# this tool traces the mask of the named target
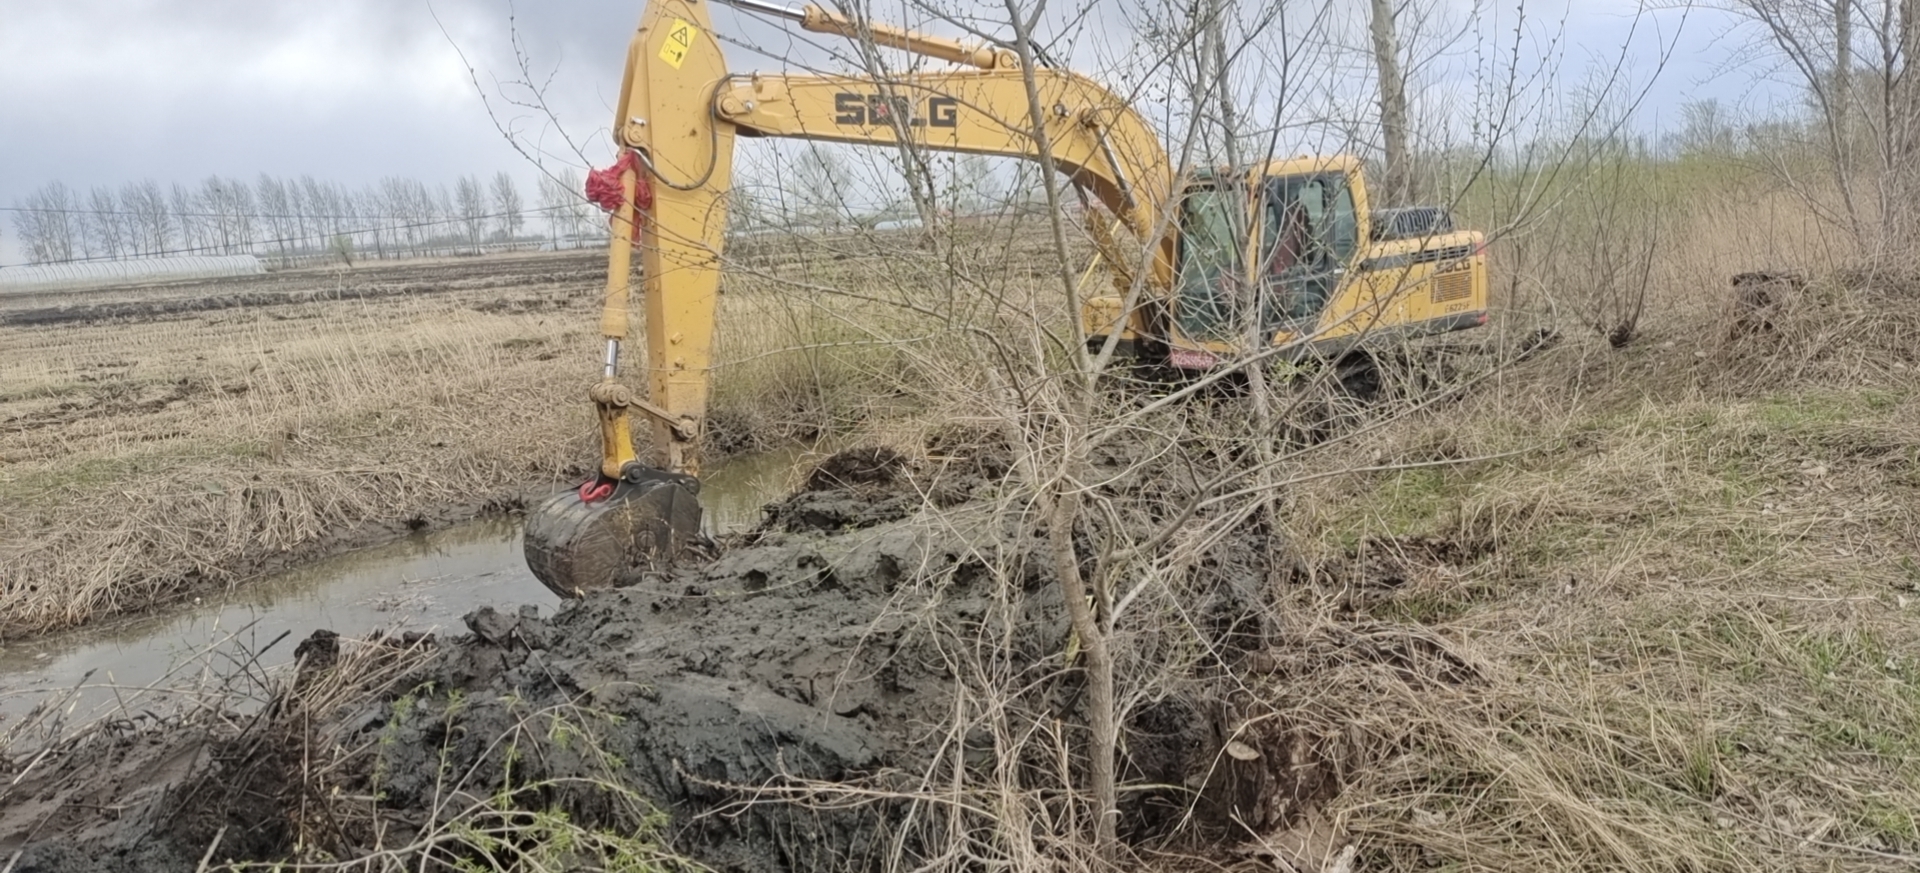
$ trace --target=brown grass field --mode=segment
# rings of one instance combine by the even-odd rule
[[[597,452],[597,430],[584,390],[597,378],[603,343],[597,332],[605,253],[590,251],[298,270],[251,277],[0,297],[0,592],[0,639],[52,630],[172,600],[189,592],[240,584],[266,570],[491,507],[509,509],[585,474]],[[910,330],[894,320],[852,318],[875,307],[822,300],[804,289],[817,283],[894,288],[940,271],[942,265],[876,270],[873,252],[839,243],[769,247],[738,261],[724,288],[708,443],[709,461],[885,422],[894,379],[885,339]],[[633,336],[643,337],[642,310],[635,305]]]
[[[1285,709],[1330,738],[1368,736],[1357,782],[1332,805],[1330,819],[1403,869],[1545,870],[1908,870],[1920,857],[1920,469],[1920,396],[1914,377],[1920,308],[1909,285],[1857,278],[1810,289],[1798,308],[1761,336],[1730,332],[1722,298],[1665,299],[1645,341],[1617,352],[1590,335],[1514,369],[1498,386],[1455,407],[1341,448],[1352,465],[1380,456],[1425,459],[1519,452],[1502,461],[1321,481],[1292,495],[1294,535],[1320,579],[1300,593],[1301,659],[1338,667],[1287,689]],[[1474,668],[1471,682],[1439,682],[1325,654],[1354,633],[1400,635],[1412,626]]]
[[[1907,870],[1920,861],[1920,351],[1920,285],[1908,277],[1836,270],[1788,228],[1754,229],[1734,212],[1693,223],[1657,256],[1638,336],[1620,350],[1555,306],[1578,302],[1580,270],[1521,238],[1495,251],[1507,324],[1560,326],[1560,345],[1492,376],[1473,392],[1303,455],[1277,521],[1297,553],[1285,643],[1274,651],[1262,700],[1302,738],[1305,759],[1339,762],[1342,787],[1287,834],[1252,834],[1246,869],[1329,869],[1305,847],[1360,846],[1361,869],[1526,871]],[[11,635],[44,631],[244,579],[370,529],[513,500],[572,477],[593,451],[582,388],[593,375],[597,255],[562,255],[340,272],[315,271],[197,287],[119,290],[80,305],[202,295],[358,289],[353,299],[306,299],[151,315],[6,321],[45,302],[0,307],[0,628]],[[901,371],[882,354],[823,356],[819,348],[907,333],[788,295],[756,294],[752,271],[732,279],[713,421],[718,453],[831,433],[922,428],[907,413],[954,408],[933,400],[897,401]],[[1777,265],[1808,269],[1815,281],[1776,300],[1762,329],[1738,327],[1726,282],[1730,272]],[[895,282],[904,266],[829,263],[765,267],[809,271],[798,283]],[[1442,675],[1360,654],[1390,650],[1444,654]]]
[[[579,400],[580,362],[592,357],[589,315],[596,259],[566,256],[515,261],[300,273],[72,295],[74,310],[96,307],[108,317],[86,320],[83,310],[57,314],[63,322],[0,326],[0,543],[0,579],[8,593],[0,628],[7,636],[46,630],[156,603],[200,587],[236,584],[262,569],[312,554],[331,539],[364,537],[371,527],[419,518],[437,520],[491,501],[513,500],[521,487],[556,481],[585,455],[588,415]],[[13,300],[0,316],[49,321],[45,300]],[[275,296],[357,290],[364,299],[275,303]],[[257,296],[246,305],[191,310],[208,294]]]
[[[50,630],[159,603],[191,591],[237,585],[259,572],[424,523],[437,523],[490,506],[516,507],[527,492],[553,489],[583,472],[596,450],[585,388],[595,378],[602,344],[595,330],[605,254],[583,253],[309,270],[263,276],[0,299],[0,582],[0,638]],[[820,429],[802,409],[779,416],[779,380],[783,324],[738,296],[727,299],[733,346],[751,345],[754,360],[724,369],[715,409],[715,455],[790,441],[792,426]],[[753,401],[730,405],[726,383],[757,380]],[[730,421],[760,427],[755,431],[726,430]]]

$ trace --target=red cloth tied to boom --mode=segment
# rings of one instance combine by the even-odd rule
[[[614,165],[604,169],[590,170],[585,183],[586,198],[608,213],[616,213],[621,206],[623,194],[621,178],[624,171],[633,170],[637,176],[634,200],[635,208],[631,229],[631,238],[637,242],[644,217],[641,211],[651,209],[653,202],[653,193],[646,173],[642,171],[636,151],[625,150]]]

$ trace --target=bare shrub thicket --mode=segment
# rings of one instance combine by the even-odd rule
[[[881,308],[841,322],[886,351],[885,384],[937,413],[929,420],[968,422],[1011,452],[1010,476],[997,503],[1000,522],[1039,536],[1038,552],[1001,549],[987,565],[1010,581],[1023,561],[1044,560],[1072,615],[1060,675],[1004,678],[992,656],[1011,623],[955,647],[955,668],[968,692],[941,727],[957,751],[984,736],[1001,767],[975,770],[960,755],[919,776],[920,843],[938,868],[984,862],[1031,868],[1112,858],[1121,833],[1139,839],[1137,807],[1122,802],[1159,788],[1142,768],[1151,719],[1187,705],[1230,711],[1217,769],[1246,793],[1227,803],[1237,823],[1225,834],[1285,863],[1330,862],[1354,839],[1370,866],[1411,869],[1451,863],[1488,869],[1714,869],[1790,849],[1798,859],[1849,858],[1890,867],[1911,857],[1872,841],[1872,826],[1808,824],[1817,814],[1728,810],[1729,741],[1715,725],[1732,709],[1761,698],[1745,691],[1702,701],[1683,685],[1640,697],[1633,676],[1668,668],[1709,671],[1730,649],[1748,653],[1773,689],[1800,693],[1801,656],[1779,646],[1783,627],[1836,632],[1829,619],[1739,613],[1717,626],[1709,616],[1726,600],[1707,596],[1680,606],[1683,642],[1651,647],[1625,594],[1637,560],[1673,572],[1647,584],[1669,597],[1698,574],[1718,579],[1728,566],[1688,564],[1722,538],[1791,536],[1761,501],[1713,511],[1710,495],[1725,487],[1694,465],[1715,463],[1716,450],[1669,429],[1687,418],[1648,407],[1638,413],[1586,410],[1574,399],[1614,366],[1564,352],[1543,366],[1553,377],[1514,377],[1501,371],[1522,349],[1488,341],[1487,352],[1439,390],[1372,407],[1348,428],[1277,439],[1324,407],[1312,391],[1327,373],[1279,366],[1275,356],[1256,352],[1208,379],[1143,395],[1104,375],[1104,348],[1082,351],[1071,318],[1090,242],[1055,209],[998,231],[989,223],[934,238],[935,260],[872,235],[859,298]],[[1557,57],[1488,63],[1468,136],[1459,134],[1432,164],[1440,169],[1423,193],[1493,231],[1497,289],[1510,324],[1531,316],[1580,328],[1609,348],[1645,338],[1687,343],[1674,359],[1718,365],[1712,339],[1725,329],[1729,274],[1751,262],[1806,262],[1822,255],[1809,215],[1780,200],[1795,195],[1742,175],[1666,167],[1630,133],[1634,108],[1652,81],[1602,70],[1581,91],[1558,80]],[[1183,109],[1155,117],[1184,166],[1360,148],[1314,101],[1340,92],[1332,10],[1204,5],[1139,11]],[[1750,771],[1770,804],[1799,791],[1825,814],[1871,801],[1898,747],[1838,786],[1815,787],[1764,769]],[[1889,345],[1855,346],[1870,305],[1838,304],[1829,320],[1787,321],[1773,329],[1821,333],[1793,344],[1813,357],[1866,363]],[[1085,683],[1077,721],[1038,718],[1029,683]],[[1002,17],[926,14],[1023,41],[1044,17],[1026,5]],[[1609,552],[1600,545],[1614,528],[1682,504],[1692,518]],[[1545,572],[1561,549],[1594,549],[1607,555],[1601,566],[1579,563],[1572,579],[1538,583],[1502,571]],[[1221,785],[1167,794],[1174,822],[1203,820]],[[1624,413],[1629,422],[1608,461],[1580,431]],[[1605,377],[1609,391],[1650,390],[1678,365]],[[1494,596],[1518,595],[1475,614],[1494,636],[1455,626],[1447,636],[1429,630]],[[1599,585],[1594,601],[1563,619],[1539,619],[1559,598]],[[798,796],[814,803],[849,802],[860,790],[821,784]],[[1297,768],[1288,780],[1264,780],[1249,762],[1282,759]],[[753,276],[764,294],[803,291],[773,272]],[[1790,356],[1739,373],[1806,374]],[[830,260],[836,249],[815,239],[790,242],[795,252]],[[1717,424],[1734,440],[1756,425],[1740,412]],[[1041,177],[1049,204],[1072,202],[1072,191]],[[1041,244],[1033,262],[1011,258],[1015,240]],[[1795,708],[1781,723],[1806,724],[1819,704]],[[1230,379],[1246,393],[1223,400],[1210,386]],[[1316,858],[1301,843],[1332,839],[1337,850]],[[1469,498],[1455,493],[1461,478],[1487,479]],[[1377,515],[1320,525],[1343,509]],[[840,291],[809,283],[803,292],[827,300]]]
[[[1624,142],[1580,142],[1566,164],[1566,190],[1501,248],[1514,259],[1508,266],[1518,278],[1536,284],[1549,304],[1565,307],[1581,326],[1605,338],[1613,348],[1624,347],[1637,337],[1664,248],[1683,244],[1687,236],[1679,217],[1692,211],[1657,173],[1649,171],[1647,156]]]
[[[835,360],[869,374],[872,389],[898,397],[926,424],[874,423],[867,432],[921,451],[932,429],[963,426],[973,442],[1006,453],[1005,475],[984,519],[927,508],[919,523],[983,531],[979,557],[1008,604],[974,629],[941,627],[960,694],[931,739],[944,753],[907,788],[856,785],[742,786],[756,802],[906,803],[914,810],[898,866],[928,869],[1097,867],[1120,856],[1120,838],[1177,832],[1211,804],[1231,840],[1260,839],[1287,829],[1338,787],[1343,767],[1368,761],[1406,736],[1387,724],[1374,734],[1302,717],[1286,698],[1242,682],[1247,656],[1278,640],[1294,558],[1280,523],[1296,484],[1389,470],[1444,467],[1486,460],[1484,452],[1385,454],[1368,463],[1323,464],[1327,448],[1426,411],[1491,373],[1508,355],[1499,342],[1437,389],[1383,402],[1346,427],[1320,427],[1334,370],[1288,364],[1290,348],[1255,350],[1198,379],[1151,391],[1111,371],[1113,344],[1089,346],[1076,317],[1079,301],[1119,274],[1127,301],[1145,294],[1146,260],[1086,267],[1093,225],[1114,221],[1095,204],[1082,224],[1071,216],[1085,200],[1052,169],[1046,106],[997,120],[1029,139],[1040,174],[1025,199],[1045,209],[931,220],[941,158],[914,144],[857,151],[811,145],[741,154],[740,175],[784,163],[790,227],[729,256],[728,294],[766,295],[831,325],[840,338],[822,343],[800,334],[790,360]],[[1142,38],[1097,31],[1048,4],[1009,3],[1004,10],[915,4],[912,11],[939,26],[998,36],[1036,71],[1045,56],[1108,79],[1154,117],[1177,166],[1247,165],[1298,152],[1366,151],[1347,131],[1377,126],[1342,109],[1356,85],[1343,74],[1366,24],[1331,6],[1132,6]],[[1525,105],[1554,98],[1529,91],[1529,78],[1552,61],[1524,37],[1513,36],[1480,84],[1484,115],[1454,142],[1452,189],[1431,194],[1454,203],[1475,183],[1543,187],[1572,170],[1561,146],[1495,180],[1496,156],[1533,131],[1514,118]],[[1218,771],[1239,790],[1158,785],[1142,754],[1154,715],[1224,725]],[[1011,673],[998,653],[1020,629],[1022,579],[1037,571],[1051,581],[1068,617],[1060,661]],[[1444,645],[1406,629],[1334,648],[1357,657],[1452,663]],[[876,215],[875,194],[903,189],[923,222],[919,233],[887,233],[842,216]],[[883,78],[918,64],[859,41],[826,67]],[[1496,217],[1499,235],[1529,226],[1558,205],[1536,194]],[[1590,106],[1568,110],[1576,134],[1615,124]],[[1610,286],[1628,307],[1644,287],[1624,277]],[[964,751],[985,744],[997,766],[979,767]],[[1060,687],[1075,689],[1065,719],[1051,702]],[[1620,99],[1629,83],[1601,83],[1599,100]],[[934,620],[908,596],[902,620]],[[1142,791],[1166,811],[1140,820]],[[939,581],[906,593],[938,599]],[[803,58],[774,55],[770,62],[805,67]],[[1310,779],[1280,761],[1325,774]],[[1348,752],[1323,747],[1340,736]]]
[[[1774,60],[1803,91],[1809,119],[1803,124],[1762,126],[1755,155],[1778,182],[1796,193],[1805,207],[1850,233],[1859,257],[1910,261],[1920,221],[1914,205],[1920,182],[1913,165],[1920,139],[1920,80],[1910,70],[1920,50],[1920,22],[1912,3],[1845,0],[1732,0],[1724,5],[1750,24],[1749,37],[1756,52]]]

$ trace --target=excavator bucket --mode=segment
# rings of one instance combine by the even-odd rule
[[[527,566],[543,584],[562,598],[578,598],[594,591],[615,587],[634,573],[664,568],[685,550],[706,541],[701,529],[702,509],[697,498],[698,482],[691,477],[649,470],[652,475],[632,476],[617,482],[593,483],[556,495],[527,516],[523,538]]]

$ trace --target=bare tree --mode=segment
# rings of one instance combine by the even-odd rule
[[[251,189],[244,181],[210,176],[203,181],[198,195],[190,208],[199,210],[202,215],[202,226],[206,233],[205,246],[226,253],[246,252],[251,250],[254,238],[254,205]]]
[[[49,256],[46,260],[71,261],[80,255],[83,233],[78,214],[79,204],[78,198],[64,183],[52,182],[41,189],[37,206],[44,217],[45,239]]]
[[[843,228],[855,223],[854,209],[848,198],[855,186],[845,160],[836,152],[815,143],[807,143],[794,160],[786,184],[786,191],[795,207],[795,218],[803,225],[819,229]]]
[[[397,246],[398,238],[394,234],[389,201],[387,195],[388,188],[384,180],[379,186],[371,185],[351,195],[356,204],[356,211],[364,220],[377,258],[386,258],[389,244]]]
[[[1384,172],[1381,182],[1382,205],[1405,205],[1417,196],[1412,160],[1405,77],[1401,61],[1401,51],[1397,25],[1397,12],[1394,0],[1370,0],[1369,22],[1380,109],[1380,126],[1385,154]]]
[[[263,172],[255,185],[263,223],[273,243],[283,258],[287,255],[289,243],[293,241],[297,225],[293,200],[298,197],[298,186],[286,184]]]
[[[130,257],[139,257],[143,255],[143,236],[136,202],[139,196],[137,183],[128,182],[120,185],[117,196],[119,210],[118,219],[119,231],[121,235],[121,249]]]
[[[31,198],[27,200],[16,200],[13,205],[14,210],[11,216],[15,231],[25,255],[30,263],[41,263],[42,246],[38,214],[31,210]]]
[[[1729,114],[1717,99],[1688,101],[1681,106],[1682,128],[1673,140],[1680,156],[1729,156],[1738,149],[1738,132]]]
[[[170,210],[167,194],[155,180],[147,179],[141,183],[140,208],[143,232],[148,242],[150,254],[163,254],[175,247],[184,245],[185,229]]]
[[[195,199],[190,189],[177,181],[170,185],[168,196],[168,207],[173,217],[173,222],[178,228],[179,242],[178,249],[191,250],[204,244],[206,220],[197,211]]]
[[[437,210],[433,193],[420,181],[390,175],[380,180],[376,202],[398,245],[403,243],[409,253],[418,253],[426,242],[432,220]]]
[[[1912,166],[1920,148],[1920,77],[1909,73],[1920,45],[1920,6],[1910,0],[1734,0],[1729,7],[1758,27],[1760,44],[1783,61],[1801,81],[1815,115],[1820,155],[1839,205],[1833,206],[1825,192],[1807,187],[1788,150],[1776,148],[1769,157],[1778,174],[1816,215],[1849,231],[1863,253],[1909,254],[1920,228],[1920,211],[1913,206],[1920,194],[1920,170]],[[1875,52],[1863,63],[1854,43],[1863,38]],[[1856,141],[1856,124],[1866,143]],[[1871,157],[1859,154],[1864,144]],[[1871,168],[1858,166],[1866,158]]]
[[[486,204],[478,178],[470,176],[462,176],[456,181],[455,198],[456,217],[465,230],[468,243],[477,250],[486,220]]]
[[[64,184],[56,181],[43,186],[28,196],[25,201],[16,203],[14,217],[15,229],[31,263],[59,263],[73,260],[77,255],[81,242],[82,231],[80,225],[77,199]]]
[[[235,242],[232,251],[236,253],[252,253],[258,234],[257,207],[251,187],[245,180],[234,178],[227,180],[228,202],[232,215]]]
[[[280,231],[273,234],[276,238],[286,238],[286,250],[293,253],[303,252],[310,241],[322,235],[323,229],[310,227],[309,213],[320,211],[309,204],[309,195],[300,180],[290,177],[281,181],[282,197],[285,206],[284,215],[276,224]],[[262,212],[269,211],[264,204],[265,192],[261,191]]]
[[[1898,48],[1899,72],[1893,72],[1894,61],[1890,53],[1885,62],[1886,90],[1892,94],[1886,105],[1881,125],[1886,144],[1883,153],[1888,182],[1882,186],[1882,213],[1901,255],[1911,255],[1920,234],[1920,168],[1913,166],[1920,155],[1920,75],[1913,66],[1920,62],[1920,0],[1900,0],[1896,26]]]
[[[234,223],[229,210],[227,192],[223,182],[216,176],[210,176],[202,182],[193,208],[202,214],[202,227],[208,231],[206,246],[224,252],[232,245],[235,235]]]
[[[977,216],[1003,206],[1009,194],[995,174],[993,162],[980,155],[958,155],[945,160],[948,180],[944,193],[950,210],[957,217]]]
[[[1852,155],[1851,141],[1852,107],[1854,100],[1852,84],[1853,53],[1852,48],[1852,24],[1854,0],[1831,0],[1834,32],[1834,63],[1832,69],[1832,88],[1835,98],[1833,121],[1839,131],[1837,144],[1843,162],[1849,162]]]
[[[727,210],[728,232],[734,234],[753,231],[766,227],[770,222],[764,197],[751,186],[743,185],[736,185],[727,193]]]
[[[581,175],[573,168],[568,166],[556,175],[559,190],[565,194],[566,217],[570,224],[569,233],[574,239],[593,238],[606,233],[606,224],[596,220],[597,209],[583,197],[584,185]]]
[[[461,220],[451,190],[443,183],[429,189],[422,183],[421,188],[426,196],[426,205],[420,220],[423,224],[422,237],[430,248],[437,237],[442,235],[441,228],[445,225],[454,223]],[[485,203],[484,188],[480,188],[476,177],[475,184],[481,193],[482,215],[484,216]],[[484,217],[480,226],[484,229]]]
[[[124,237],[117,199],[112,188],[105,186],[94,186],[89,193],[87,216],[84,226],[85,251],[89,257],[107,258],[111,259],[121,257],[123,253],[122,244]]]
[[[499,233],[505,241],[511,242],[520,232],[524,226],[523,202],[511,174],[505,171],[500,171],[493,177],[492,188],[493,209]]]
[[[296,231],[302,241],[301,246],[305,247],[307,241],[338,234],[347,229],[341,222],[350,210],[351,198],[343,196],[343,192],[330,183],[322,184],[310,175],[303,175],[298,186],[301,194],[295,201],[298,225]]]
[[[536,189],[537,209],[545,224],[549,238],[549,246],[554,250],[559,250],[562,234],[570,234],[569,219],[567,215],[568,202],[573,196],[571,191],[563,187],[563,183],[555,175],[543,174],[538,177]]]

